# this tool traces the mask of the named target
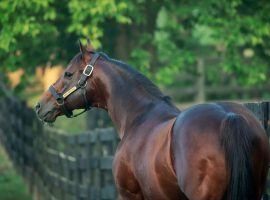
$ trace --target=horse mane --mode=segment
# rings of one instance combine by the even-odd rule
[[[172,105],[170,97],[163,94],[160,90],[154,83],[141,73],[122,61],[111,58],[106,54],[103,52],[99,52],[99,53],[103,59],[104,58],[107,61],[119,67],[124,71],[132,75],[132,79],[135,80],[136,84],[140,84],[139,85],[144,87],[144,88],[148,93],[161,100],[164,101],[169,104]]]

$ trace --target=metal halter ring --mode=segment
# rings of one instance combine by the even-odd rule
[[[64,98],[58,98],[57,100],[56,98],[56,103],[60,106],[62,106],[64,103]]]
[[[92,73],[94,68],[91,64],[90,64],[86,65],[86,66],[83,71],[83,73],[84,75],[89,77]],[[87,71],[90,67],[90,70],[87,74]]]

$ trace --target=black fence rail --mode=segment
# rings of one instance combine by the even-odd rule
[[[68,135],[61,131],[50,128],[44,128],[36,118],[34,112],[23,103],[13,98],[0,99],[0,141],[5,147],[10,157],[18,171],[22,174],[30,189],[35,199],[46,199],[66,200],[81,199],[79,200],[90,199],[96,200],[100,199],[105,200],[117,199],[117,195],[112,174],[112,164],[113,156],[119,141],[118,137],[114,129],[110,128],[98,129],[84,133],[75,135]],[[267,102],[259,102],[257,103],[247,103],[244,105],[253,112],[261,122],[267,132],[268,136],[270,132],[270,125],[269,121],[270,117],[270,104]],[[270,183],[268,178],[267,187],[267,192],[270,192]]]
[[[113,128],[108,128],[104,129],[97,129],[93,131],[77,135],[71,136],[66,135],[56,130],[50,129],[45,130],[46,134],[42,138],[43,142],[38,142],[43,145],[40,148],[40,161],[45,161],[46,165],[42,166],[39,171],[39,174],[45,173],[42,176],[47,189],[48,190],[43,192],[48,196],[53,196],[57,199],[78,199],[115,199],[117,195],[114,185],[114,181],[112,175],[112,166],[113,156],[118,143],[118,137]]]
[[[2,99],[0,102],[0,138],[16,168],[23,176],[29,187],[35,199],[61,199],[65,200],[74,199],[78,199],[82,200],[87,199],[98,199],[107,200],[116,199],[117,195],[112,174],[112,166],[113,156],[119,141],[118,136],[113,128],[98,129],[80,134],[74,135],[68,135],[60,131],[50,128],[43,128],[36,118],[34,112],[21,102],[14,99]]]

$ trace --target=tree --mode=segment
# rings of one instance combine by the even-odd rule
[[[94,0],[65,0],[61,1],[51,0],[16,0],[12,1],[4,0],[0,2],[0,45],[1,71],[15,70],[19,67],[23,67],[30,73],[38,65],[43,65],[47,63],[59,63],[66,64],[77,51],[76,43],[78,38],[90,37],[94,46],[99,49],[103,49],[108,54],[132,64],[162,87],[194,85],[194,77],[204,74],[204,81],[208,86],[225,84],[246,85],[259,85],[268,83],[270,48],[270,17],[267,13],[270,9],[270,3],[265,0],[254,1],[244,0],[216,1],[212,0],[198,1],[193,0],[187,1],[166,0],[162,1],[128,0],[123,1],[113,0],[102,1]],[[199,65],[204,70],[198,70]]]

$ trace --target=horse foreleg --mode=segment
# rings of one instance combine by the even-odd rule
[[[125,200],[142,200],[144,199],[141,190],[140,186],[132,171],[129,166],[124,162],[121,159],[117,160],[117,156],[115,159],[113,171],[116,185],[120,199]]]

